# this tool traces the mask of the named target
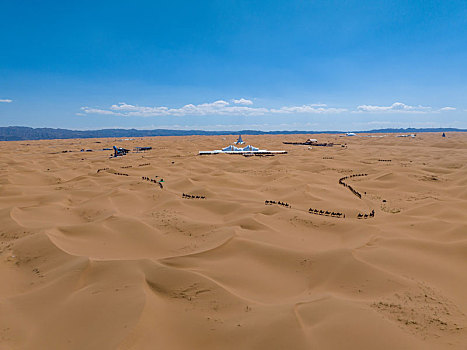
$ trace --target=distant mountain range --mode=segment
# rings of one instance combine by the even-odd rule
[[[95,138],[124,137],[140,137],[163,136],[179,136],[202,135],[255,135],[278,134],[332,134],[345,133],[342,131],[302,131],[298,130],[292,131],[271,131],[267,132],[255,130],[222,131],[184,130],[156,129],[152,130],[122,129],[85,130],[84,131],[63,129],[45,128],[34,128],[18,126],[11,126],[7,127],[0,127],[0,141],[38,140],[49,139]],[[413,128],[399,129],[380,129],[365,131],[352,131],[356,133],[410,133],[433,132],[467,132],[467,129],[445,128],[425,128],[419,129]]]

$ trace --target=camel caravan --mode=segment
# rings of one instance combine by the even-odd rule
[[[193,195],[183,193],[182,196],[182,198],[191,199],[206,199],[206,197],[205,196]]]
[[[375,211],[373,210],[368,214],[363,214],[359,213],[357,216],[358,219],[364,219],[373,218],[375,214]]]
[[[115,172],[112,174],[116,175],[123,176],[129,176],[129,174],[124,173]]]
[[[311,214],[329,216],[339,218],[345,218],[345,214],[339,212],[329,211],[325,210],[327,211],[317,209],[309,208],[308,212]]]
[[[265,203],[265,205],[271,205],[275,204],[283,206],[290,208],[291,208],[291,205],[285,202],[278,201],[278,202],[270,200],[266,200]]]
[[[361,199],[362,197],[361,193],[354,189],[352,186],[345,183],[344,180],[349,179],[354,177],[367,176],[369,175],[367,174],[354,174],[352,175],[346,176],[339,179],[339,184],[344,185],[342,186],[346,187],[354,194],[359,198]]]
[[[149,178],[149,177],[144,176],[143,175],[142,180],[148,181],[152,183],[157,184],[159,185],[161,189],[163,188],[163,184],[162,184],[164,181],[161,177],[160,181],[158,181],[154,179]]]

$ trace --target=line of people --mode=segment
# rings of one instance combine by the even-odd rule
[[[140,166],[138,167],[150,165],[150,163],[144,163],[142,164],[137,165]]]
[[[331,211],[333,212],[321,210],[309,208],[308,212],[312,214],[330,216],[340,218],[345,218],[345,214],[338,212]]]
[[[281,205],[286,207],[291,208],[291,205],[285,202],[277,201],[279,202],[267,200],[265,201],[265,205],[269,205],[276,204]]]
[[[341,178],[340,181],[341,181],[352,178],[356,177],[367,176],[369,175],[365,173],[360,173],[358,174],[354,174],[346,176]]]
[[[192,195],[183,193],[182,196],[184,198],[200,199],[206,199],[206,197],[204,196]]]
[[[382,159],[378,159],[379,162],[390,162],[393,160],[387,159],[389,160]]]
[[[362,219],[373,218],[375,214],[375,211],[373,210],[368,214],[363,214],[359,213],[357,216],[358,219]]]
[[[161,177],[160,181],[155,180],[145,176],[142,176],[142,180],[148,181],[159,185],[162,190],[163,186],[162,182],[164,182],[164,181]]]
[[[114,173],[113,174],[121,176],[129,176],[129,174],[116,172]]]
[[[97,170],[97,174],[98,173],[102,171],[109,170],[109,168],[101,168]]]
[[[355,177],[366,176],[369,174],[365,174],[361,173],[363,174],[355,174],[343,177],[339,179],[339,184],[344,185],[342,186],[346,187],[354,194],[359,198],[361,199],[362,197],[361,193],[354,189],[352,186],[345,183],[344,180]]]
[[[129,166],[123,166],[120,168],[132,168],[132,165],[127,165]]]

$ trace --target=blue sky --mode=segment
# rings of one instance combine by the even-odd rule
[[[0,126],[16,125],[81,129],[115,128],[162,128],[224,130],[251,129],[274,130],[360,130],[389,127],[467,127],[467,1],[294,1],[117,1],[0,1]]]

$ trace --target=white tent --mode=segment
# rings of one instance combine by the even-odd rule
[[[259,148],[254,147],[250,145],[245,146],[242,150],[243,151],[259,151]]]
[[[229,146],[222,149],[223,152],[241,151],[243,150],[242,148],[238,148],[232,145]]]
[[[233,145],[230,145],[220,150],[208,151],[199,151],[200,156],[201,155],[214,154],[249,154],[253,153],[260,154],[284,154],[288,152],[282,150],[280,151],[272,151],[261,149],[258,148],[250,145],[248,145],[242,148],[239,148]]]

